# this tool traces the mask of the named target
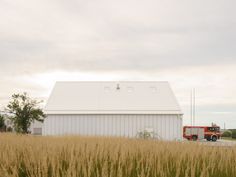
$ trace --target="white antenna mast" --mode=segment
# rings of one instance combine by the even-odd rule
[[[193,114],[192,107],[193,107],[192,104],[192,90],[191,88],[190,99],[190,122],[192,127],[193,125],[193,115],[192,112]]]
[[[196,109],[195,96],[195,87],[193,90],[193,126],[195,126],[195,119]]]
[[[195,126],[195,121],[196,107],[196,103],[195,99],[196,101],[195,96],[195,88],[193,89],[191,89],[190,102],[190,112],[191,126]]]

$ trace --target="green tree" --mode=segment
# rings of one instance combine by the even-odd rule
[[[4,131],[6,127],[5,124],[5,120],[4,116],[0,114],[0,131]]]
[[[16,94],[12,95],[12,99],[7,106],[6,111],[12,116],[9,116],[9,119],[12,121],[15,131],[21,133],[28,133],[28,130],[32,122],[33,122],[36,120],[42,122],[44,121],[45,115],[39,105],[41,102],[34,99],[32,99],[26,94],[28,93],[25,93],[21,94]]]
[[[229,130],[227,130],[223,132],[222,137],[232,137],[232,132]]]
[[[232,138],[235,139],[236,139],[236,129],[232,130]]]

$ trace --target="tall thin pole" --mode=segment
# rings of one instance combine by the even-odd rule
[[[195,96],[195,87],[193,90],[193,126],[195,126],[195,119],[196,109]]]
[[[193,115],[192,112],[193,114],[192,107],[192,90],[191,88],[190,99],[190,117],[191,127],[193,124],[192,120],[193,121],[192,117],[193,119]]]

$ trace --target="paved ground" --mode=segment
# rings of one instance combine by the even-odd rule
[[[215,146],[217,146],[230,147],[234,147],[235,146],[236,148],[236,141],[226,140],[225,140],[219,139],[221,140],[218,140],[215,142],[203,140],[202,140],[198,142],[204,145]]]
[[[236,141],[230,140],[224,140],[222,139],[218,140],[215,142],[204,140],[199,140],[195,142],[193,141],[189,141],[185,139],[184,138],[183,142],[198,143],[202,145],[212,146],[216,146],[229,147],[235,147],[236,149]]]

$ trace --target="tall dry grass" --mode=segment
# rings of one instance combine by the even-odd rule
[[[26,177],[65,177],[69,176],[76,177],[134,177],[190,177],[236,177],[236,147],[229,148],[223,147],[211,147],[195,143],[161,142],[146,140],[142,140],[115,138],[79,137],[39,137],[4,134],[0,134],[0,177],[9,177],[13,176]]]

